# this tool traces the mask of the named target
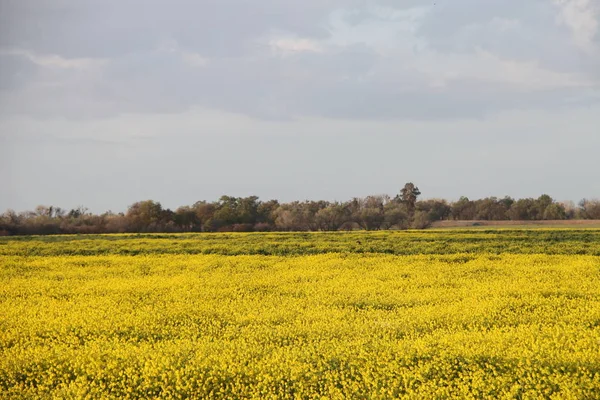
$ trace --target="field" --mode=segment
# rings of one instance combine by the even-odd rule
[[[547,229],[550,228],[600,228],[600,220],[539,220],[493,221],[471,220],[443,220],[432,223],[432,227],[436,229],[445,228],[452,228],[450,229],[463,228],[473,229],[480,228],[486,229],[495,228],[506,228],[513,229],[526,228],[530,229],[538,227]]]
[[[5,398],[385,398],[508,398],[600,399],[600,229],[473,230],[401,232],[105,235],[0,238],[0,397]]]

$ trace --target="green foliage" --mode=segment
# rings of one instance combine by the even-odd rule
[[[329,253],[371,253],[395,255],[485,253],[589,255],[600,256],[600,229],[568,229],[502,230],[492,229],[488,230],[449,230],[354,232],[305,232],[285,233],[281,232],[240,234],[231,233],[139,234],[0,237],[0,256],[66,256],[107,254],[124,255],[186,254],[257,255],[311,255]]]

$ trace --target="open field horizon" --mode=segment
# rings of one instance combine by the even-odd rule
[[[157,1],[0,0],[0,400],[51,399],[436,399],[600,400],[600,0],[304,1],[253,0]]]
[[[577,206],[572,202],[559,202],[546,194],[533,198],[490,197],[474,200],[462,197],[457,201],[448,201],[444,199],[419,199],[422,191],[413,183],[408,181],[396,196],[377,195],[361,198],[355,197],[347,201],[297,201],[282,203],[274,199],[263,201],[256,196],[243,197],[221,196],[216,202],[198,201],[191,205],[185,205],[172,210],[153,200],[138,201],[130,205],[125,213],[106,212],[98,215],[81,206],[68,211],[60,207],[39,205],[35,210],[19,212],[9,210],[0,215],[0,236],[65,234],[141,233],[148,232],[178,233],[195,232],[276,232],[386,230],[426,229],[432,227],[499,226],[600,227],[600,199],[582,199]]]

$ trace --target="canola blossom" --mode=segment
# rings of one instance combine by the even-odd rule
[[[112,235],[0,238],[0,398],[172,398],[341,399],[356,398],[599,399],[600,393],[600,230],[441,231],[397,232]]]

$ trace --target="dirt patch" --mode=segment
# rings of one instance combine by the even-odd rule
[[[512,221],[491,221],[469,220],[446,220],[444,221],[437,221],[432,224],[431,228],[450,228],[467,227],[471,228],[484,227],[508,227],[512,228],[517,227],[562,227],[566,228],[570,227],[583,228],[600,228],[600,220],[555,220],[533,221],[526,220]]]

